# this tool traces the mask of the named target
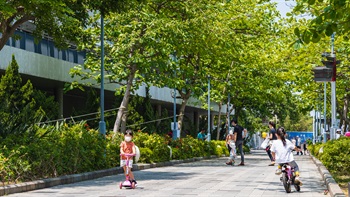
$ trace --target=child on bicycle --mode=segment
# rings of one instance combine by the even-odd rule
[[[136,152],[135,146],[133,142],[132,141],[133,134],[132,130],[129,129],[125,131],[124,136],[124,140],[120,145],[120,154],[135,154]],[[136,186],[137,183],[132,172],[133,159],[131,158],[130,157],[128,168],[129,166],[129,171],[130,183],[134,182]],[[120,164],[121,168],[122,166],[124,171],[125,177],[126,175],[126,169],[127,157],[123,155],[121,155]]]
[[[300,173],[299,172],[299,168],[297,164],[294,159],[292,151],[294,150],[298,150],[298,149],[292,142],[287,139],[285,139],[286,133],[284,127],[279,127],[276,133],[277,135],[277,140],[274,141],[271,147],[272,155],[278,165],[278,168],[275,173],[276,175],[280,175],[282,172],[281,167],[282,169],[282,164],[287,163],[295,170],[295,177],[296,175],[295,182],[297,184],[302,185],[302,183],[299,178]]]

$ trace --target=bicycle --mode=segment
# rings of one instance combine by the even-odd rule
[[[300,189],[300,185],[295,183],[295,177],[296,179],[294,168],[292,168],[289,164],[285,163],[283,164],[282,165],[282,176],[280,177],[281,183],[282,181],[286,192],[289,193],[291,192],[291,185],[294,185],[295,188],[299,193]]]

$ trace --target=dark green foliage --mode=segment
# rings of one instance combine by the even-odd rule
[[[153,120],[157,120],[159,118],[155,112],[155,111],[152,106],[150,101],[151,97],[150,93],[149,92],[149,87],[146,87],[146,96],[144,100],[144,107],[145,109],[144,114],[144,118],[145,122],[149,122],[149,123],[145,125],[147,131],[149,131],[152,133],[157,131],[157,126],[155,121],[154,123]],[[152,122],[150,122],[151,120]]]
[[[146,111],[142,110],[142,106],[144,105],[144,98],[140,96],[136,95],[137,96],[131,96],[128,105],[127,114],[128,112],[127,118],[127,122],[128,128],[130,128],[133,130],[144,129],[145,125],[143,125],[144,121],[144,117],[140,114],[144,114],[145,112]]]
[[[79,118],[75,118],[75,122],[76,121],[90,120],[87,122],[90,128],[96,128],[96,130],[99,126],[100,117],[100,113],[96,114],[98,112],[100,112],[100,103],[99,96],[96,91],[96,90],[92,88],[85,90],[86,94],[86,99],[84,108],[81,110],[76,110],[74,107],[73,111],[72,116],[77,116],[90,114],[92,115],[86,116],[82,116]]]
[[[157,133],[162,134],[166,134],[171,130],[170,126],[172,121],[173,121],[173,119],[171,116],[169,119],[169,114],[166,108],[163,108],[161,114],[156,116],[162,119],[158,125],[157,128]]]
[[[112,140],[110,138],[106,139],[102,138],[98,131],[94,130],[87,130],[84,121],[71,127],[65,124],[55,126],[44,127],[37,129],[37,135],[42,137],[27,142],[30,136],[24,134],[20,140],[17,135],[9,135],[0,145],[3,151],[0,155],[0,168],[1,180],[3,183],[8,182],[13,182],[45,178],[85,172],[102,169],[115,166],[117,163],[119,152],[119,144],[118,139]],[[108,142],[109,146],[105,146]]]
[[[14,56],[13,55],[12,62],[6,70],[5,75],[1,77],[0,88],[0,136],[4,138],[10,134],[22,134],[28,132],[34,135],[34,130],[33,125],[38,122],[44,115],[44,111],[40,107],[38,108],[36,103],[33,97],[33,88],[31,82],[27,81],[23,86],[22,84],[22,80],[18,70],[19,68]]]
[[[54,96],[50,96],[44,92],[39,90],[34,90],[33,98],[36,102],[36,108],[38,109],[41,107],[44,112],[45,112],[45,116],[43,117],[41,121],[55,120],[59,118],[59,105],[57,101],[56,103]]]

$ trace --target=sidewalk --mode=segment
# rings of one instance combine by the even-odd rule
[[[219,158],[213,157],[212,159],[196,158],[187,160],[175,161],[153,164],[140,164],[134,165],[135,177],[137,177],[139,185],[137,190],[120,190],[117,185],[124,179],[120,168],[114,168],[106,170],[36,181],[5,187],[0,188],[0,195],[21,192],[25,192],[8,196],[29,197],[52,196],[66,196],[69,194],[75,194],[67,196],[116,196],[132,195],[133,196],[175,196],[182,195],[205,196],[277,196],[285,195],[298,196],[346,196],[341,191],[339,186],[329,181],[332,178],[323,170],[320,171],[326,175],[321,175],[317,165],[321,170],[323,166],[313,160],[311,156],[294,156],[301,170],[301,178],[304,183],[301,192],[294,192],[286,194],[277,176],[273,174],[276,167],[267,166],[269,162],[267,154],[263,151],[259,150],[253,150],[251,154],[246,155],[246,166],[228,166],[224,164],[227,158]],[[322,194],[327,187],[322,178],[326,176],[329,193],[326,195]],[[163,166],[170,166],[165,168],[157,168]]]

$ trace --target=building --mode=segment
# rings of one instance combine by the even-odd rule
[[[60,50],[55,47],[53,41],[48,38],[44,38],[36,43],[29,27],[25,27],[16,31],[15,35],[21,38],[17,40],[11,37],[4,48],[0,52],[0,73],[4,73],[4,71],[10,63],[14,54],[19,66],[19,70],[24,80],[30,80],[35,88],[42,90],[54,96],[60,107],[59,113],[61,117],[70,117],[72,113],[73,108],[77,109],[81,108],[85,98],[84,92],[76,90],[65,93],[63,89],[65,84],[74,81],[69,74],[70,69],[76,65],[84,63],[85,53],[77,51],[75,48],[69,48],[64,50]],[[151,97],[151,102],[154,108],[159,111],[166,107],[169,113],[173,114],[174,99],[171,95],[171,89],[167,88],[161,88],[151,87],[150,91]],[[194,121],[198,131],[199,116],[208,114],[207,109],[201,109],[197,100],[190,99],[186,108],[185,115]],[[111,109],[114,99],[114,94],[115,84],[105,84],[105,110]],[[218,113],[218,104],[211,103],[212,112],[211,113],[211,120],[213,120],[213,116]],[[140,87],[136,94],[145,97],[146,93],[145,87]],[[181,100],[177,98],[177,110],[180,106]],[[222,114],[226,113],[226,107],[222,106]]]

